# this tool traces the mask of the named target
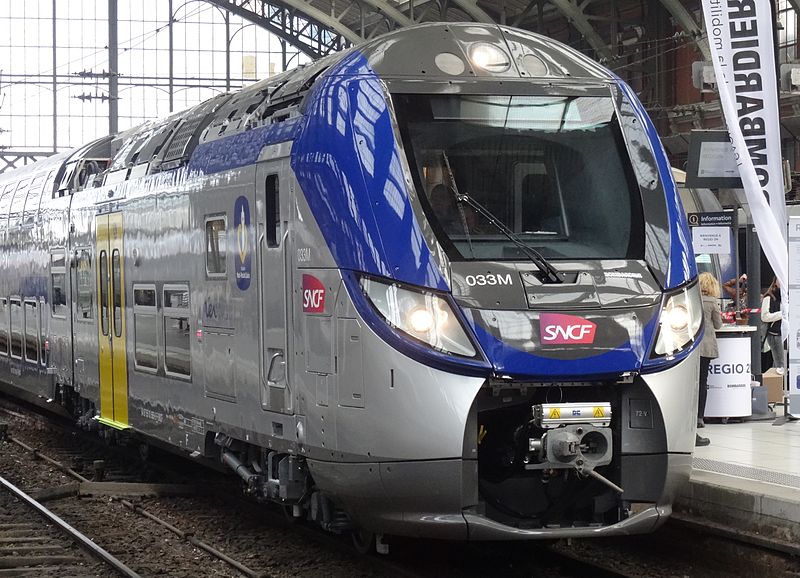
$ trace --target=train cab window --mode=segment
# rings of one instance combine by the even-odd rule
[[[5,298],[0,298],[0,356],[8,356],[9,340],[8,326],[9,320],[8,300]]]
[[[112,279],[113,301],[113,310],[114,332],[116,337],[122,337],[122,296],[121,261],[119,249],[115,249],[112,253]]]
[[[136,369],[154,372],[158,369],[158,333],[156,291],[155,285],[140,285],[136,284],[133,286],[134,302],[133,310],[134,316],[134,337],[135,347],[134,364]]]
[[[100,266],[99,278],[100,290],[100,309],[101,331],[104,336],[109,336],[109,331],[108,327],[109,319],[108,286],[108,266],[107,251],[101,251],[99,260]]]
[[[163,291],[163,308],[164,350],[165,370],[166,374],[184,377],[191,377],[191,369],[190,332],[189,317],[189,289],[187,285],[165,285]]]
[[[76,170],[78,166],[78,161],[73,161],[66,165],[57,189],[56,196],[60,197],[66,195],[71,190]]]
[[[516,233],[521,241],[550,259],[641,259],[644,254],[644,223],[640,192],[612,98],[599,92],[595,95],[482,95],[478,94],[436,95],[397,94],[394,100],[400,132],[423,210],[451,260],[466,261],[520,260],[526,257],[518,244],[504,236],[499,223]],[[466,201],[459,203],[456,193],[466,194],[493,216],[491,220]]]
[[[280,244],[281,233],[280,228],[280,208],[279,187],[278,174],[268,175],[266,182],[266,238],[268,247],[278,247]]]
[[[90,249],[84,248],[76,250],[76,270],[77,292],[77,320],[93,320],[94,302],[93,273],[92,266],[92,257]]]
[[[22,359],[23,343],[22,333],[23,329],[23,318],[21,300],[18,298],[12,298],[10,301],[10,313],[11,357],[18,359]]]
[[[66,258],[64,249],[58,249],[51,252],[51,304],[52,316],[62,318],[66,316]]]
[[[38,319],[37,302],[26,300],[24,303],[25,329],[25,345],[24,352],[26,361],[34,363],[38,363],[38,355],[39,351],[38,342],[39,323]]]
[[[205,224],[206,244],[206,272],[208,277],[226,277],[227,242],[226,219],[224,216],[206,218]]]

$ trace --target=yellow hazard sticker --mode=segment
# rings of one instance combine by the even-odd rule
[[[596,418],[603,418],[604,416],[604,411],[602,407],[595,407],[593,411],[593,416]]]
[[[555,407],[550,409],[549,415],[549,419],[560,419],[560,408]]]

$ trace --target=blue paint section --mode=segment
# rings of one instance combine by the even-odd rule
[[[392,115],[381,82],[362,55],[356,52],[343,60],[321,79],[307,101],[305,111],[306,123],[301,134],[295,139],[292,152],[292,167],[310,207],[339,268],[366,272],[423,287],[447,290],[447,284],[426,243],[411,206],[403,166],[403,156],[392,125]]]
[[[492,366],[483,359],[467,359],[442,353],[414,339],[406,334],[391,327],[374,309],[362,291],[357,275],[351,271],[342,271],[342,278],[349,294],[361,317],[374,332],[388,344],[408,357],[433,368],[460,375],[478,377],[489,377],[492,372]],[[447,301],[466,329],[465,319],[459,315],[460,309],[449,297],[443,296]]]
[[[518,379],[567,380],[573,379],[579,381],[615,377],[626,371],[639,371],[651,350],[657,327],[657,317],[653,319],[626,341],[611,349],[598,353],[601,349],[594,350],[586,349],[586,356],[577,356],[573,359],[561,359],[539,355],[531,351],[525,351],[516,348],[484,327],[479,316],[467,309],[466,317],[481,347],[499,375],[507,375]],[[518,324],[511,323],[511,330],[518,331]],[[525,316],[526,312],[515,312],[515,315]],[[536,322],[531,318],[526,325],[532,325]],[[502,311],[495,314],[501,316]]]
[[[237,287],[244,292],[249,288],[251,280],[252,262],[251,258],[253,245],[252,240],[252,233],[249,203],[245,196],[241,196],[236,199],[233,213],[234,219],[233,235],[236,240],[235,247],[235,275]]]
[[[189,173],[209,174],[255,164],[263,147],[272,144],[293,140],[297,135],[301,126],[300,119],[295,118],[279,123],[257,128],[202,144],[197,147],[192,155],[188,165]]]
[[[624,344],[621,348],[595,356],[591,356],[575,360],[562,360],[542,357],[513,348],[497,338],[480,326],[473,325],[476,337],[492,363],[496,373],[522,379],[528,378],[539,379],[577,380],[598,379],[610,376],[616,376],[623,372],[636,370],[641,366],[641,362],[631,348],[629,343]]]
[[[670,231],[670,264],[667,276],[665,289],[674,289],[694,279],[698,275],[687,221],[678,190],[675,184],[667,157],[660,139],[654,126],[640,102],[629,86],[620,79],[617,79],[619,86],[632,106],[649,139],[654,156],[657,162],[658,169],[664,192]]]
[[[630,329],[628,340],[613,347],[577,350],[573,359],[565,359],[539,354],[535,351],[522,350],[510,344],[520,335],[511,335],[506,339],[493,333],[489,328],[485,327],[480,314],[467,309],[464,316],[497,375],[505,375],[524,380],[569,380],[582,381],[598,379],[617,378],[623,371],[650,373],[663,370],[684,360],[699,344],[702,334],[687,348],[669,359],[664,357],[651,359],[650,354],[654,346],[658,330],[658,314],[639,329]],[[532,318],[523,323],[520,318],[530,314],[523,312],[512,312],[516,316],[510,323],[508,318],[499,325],[507,325],[512,334],[518,334],[522,326],[532,326],[537,322]],[[539,337],[532,334],[528,342],[538,342]],[[498,319],[509,312],[493,312]],[[603,322],[592,317],[599,324]]]

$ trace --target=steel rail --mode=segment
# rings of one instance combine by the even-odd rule
[[[84,477],[70,468],[43,454],[38,450],[29,446],[12,436],[8,435],[6,439],[18,445],[25,450],[33,454],[38,459],[40,459],[53,466],[81,482],[90,482],[90,480]]]
[[[189,532],[182,531],[141,508],[123,499],[121,503],[133,511],[161,525],[193,545],[205,551],[210,555],[228,564],[247,576],[255,578],[264,576],[264,574],[253,570],[233,559],[206,543],[196,538]],[[22,498],[44,515],[50,517],[65,530],[69,532],[74,532],[83,539],[116,562],[122,564],[111,555],[94,544],[32,498],[26,495],[5,480],[0,476],[0,483],[5,486],[13,493],[19,492],[25,498]],[[7,436],[8,440],[18,445],[24,449],[83,483],[91,482],[73,470],[45,455],[11,436]],[[123,565],[121,566],[132,573],[123,575],[137,577],[140,576]]]
[[[76,529],[0,475],[0,485],[20,500],[26,503],[46,519],[58,527],[74,540],[87,549],[89,553],[110,565],[121,575],[133,578],[141,578],[138,574]]]
[[[189,532],[185,532],[152,514],[140,506],[123,499],[119,501],[127,508],[141,515],[162,526],[182,539],[199,548],[205,551],[212,556],[226,563],[247,576],[254,578],[269,576],[261,572],[257,572],[251,569],[239,562],[233,559],[206,543],[196,538]]]

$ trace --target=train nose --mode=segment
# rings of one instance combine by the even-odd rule
[[[558,377],[587,378],[593,375],[611,376],[640,370],[655,336],[662,293],[644,263],[635,261],[558,263],[564,283],[547,283],[539,272],[514,265],[459,263],[453,265],[453,296],[463,306],[477,339],[498,374],[519,377],[527,376],[545,379]]]

